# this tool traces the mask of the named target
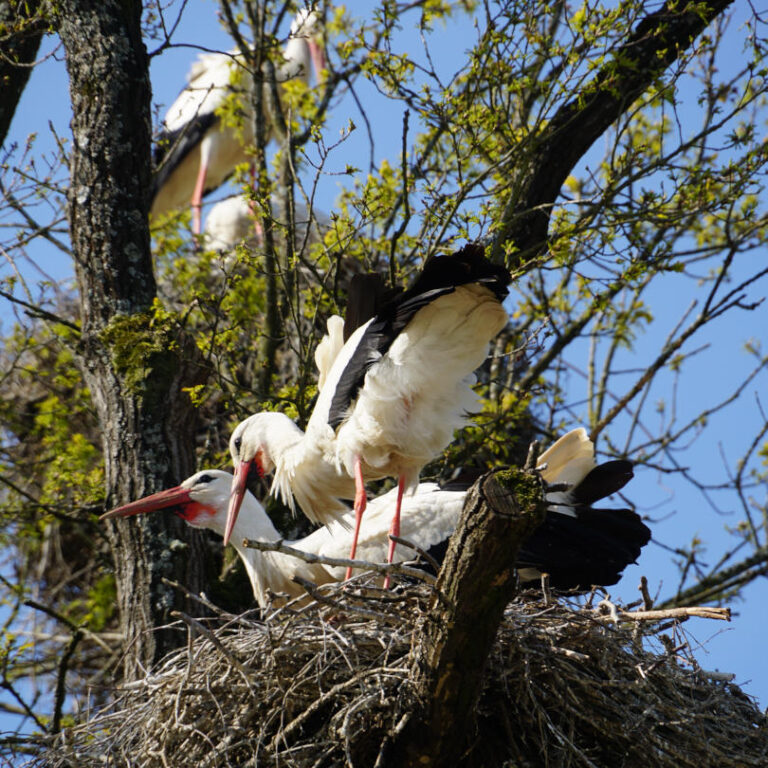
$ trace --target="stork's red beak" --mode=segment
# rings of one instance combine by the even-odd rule
[[[131,516],[150,512],[175,506],[182,506],[192,502],[188,489],[178,486],[173,488],[155,493],[149,496],[113,509],[102,515],[100,520]]]
[[[226,524],[224,533],[223,542],[225,546],[228,544],[247,488],[248,476],[255,459],[237,463],[235,466],[234,476],[229,501]]]

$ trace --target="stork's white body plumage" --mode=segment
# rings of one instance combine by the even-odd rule
[[[218,202],[212,206],[206,220],[204,231],[206,247],[226,254],[232,252],[238,245],[243,244],[252,247],[258,247],[262,242],[262,233],[255,228],[254,210],[249,200],[244,195],[233,195]],[[309,234],[309,242],[317,242],[321,240],[323,231],[329,222],[327,216],[314,210],[311,217],[305,205],[297,204],[295,208],[295,234],[300,243]]]
[[[441,490],[437,483],[419,483],[412,494],[402,500],[400,536],[426,552],[447,541],[455,529],[463,506],[465,495],[464,491]],[[397,502],[397,487],[385,494],[369,501],[357,541],[356,558],[370,562],[383,562],[387,557],[390,542],[388,536],[393,511]],[[356,512],[349,508],[342,518],[318,529],[303,541],[299,548],[304,548],[304,542],[310,539],[311,552],[330,558],[347,558],[351,545]],[[398,548],[393,560],[400,562],[414,558],[416,553],[406,548]],[[336,581],[344,579],[345,571],[343,567],[326,566],[328,572]]]
[[[252,116],[249,96],[253,82],[240,51],[226,53],[209,53],[200,55],[189,72],[188,83],[168,110],[158,142],[155,161],[159,168],[155,180],[151,213],[156,216],[191,203],[194,215],[193,230],[200,234],[200,208],[204,194],[220,186],[233,172],[237,165],[249,162],[248,148],[253,144]],[[283,56],[285,60],[276,72],[277,82],[284,82],[298,77],[308,82],[311,62],[319,72],[325,62],[316,39],[319,34],[319,22],[315,14],[302,9],[295,18]],[[237,128],[223,124],[217,113],[234,91],[242,94],[241,106],[243,111],[242,127]],[[272,121],[267,113],[266,124],[271,131]]]
[[[243,489],[249,466],[254,461],[263,472],[275,471],[272,491],[293,508],[294,498],[309,519],[326,524],[342,515],[345,507],[340,500],[354,497],[357,527],[366,503],[363,482],[388,476],[398,477],[400,499],[405,489],[415,489],[421,468],[444,449],[478,403],[471,387],[475,380],[473,372],[485,359],[489,342],[509,319],[501,303],[510,274],[486,261],[478,246],[466,246],[461,252],[431,261],[411,288],[378,315],[356,329],[333,360],[304,434],[287,416],[275,413],[257,413],[236,426],[230,441],[236,476],[230,509],[230,521],[237,516],[238,487]],[[391,533],[398,535],[399,505],[398,501]]]
[[[258,244],[259,236],[254,227],[254,218],[250,203],[247,198],[242,195],[233,195],[215,203],[211,208],[207,216],[204,228],[204,240],[206,248],[225,253],[229,253],[242,243],[251,246]]]

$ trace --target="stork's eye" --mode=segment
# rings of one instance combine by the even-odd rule
[[[212,476],[207,474],[204,474],[199,477],[197,482],[200,483],[208,483],[213,482],[213,478]]]
[[[239,455],[241,449],[242,443],[242,437],[237,437],[234,441],[234,446]]]

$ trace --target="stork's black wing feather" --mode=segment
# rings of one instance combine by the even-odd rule
[[[625,460],[612,460],[599,465],[590,471],[584,479],[568,493],[574,504],[589,505],[618,491],[625,486],[634,475],[632,462]]]
[[[452,255],[435,257],[427,261],[417,279],[410,288],[383,305],[367,327],[337,384],[329,411],[328,422],[333,429],[337,428],[344,420],[363,383],[365,375],[372,364],[385,354],[395,339],[420,309],[440,297],[451,293],[459,286],[474,283],[484,284],[501,301],[507,294],[511,275],[505,267],[493,264],[485,258],[483,247],[477,244],[468,244]]]
[[[543,523],[523,544],[516,559],[517,569],[528,568],[549,574],[550,584],[559,589],[588,589],[593,585],[609,586],[618,582],[625,567],[637,561],[643,546],[648,543],[651,533],[638,514],[628,509],[598,509],[591,507],[576,507],[576,518],[549,510]]]

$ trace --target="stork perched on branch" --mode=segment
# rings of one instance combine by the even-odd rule
[[[153,181],[151,213],[155,216],[191,203],[193,214],[193,231],[198,235],[201,230],[201,208],[203,196],[223,184],[239,164],[250,162],[249,148],[254,142],[252,109],[250,94],[254,81],[247,68],[242,52],[234,51],[227,53],[203,53],[193,65],[188,77],[188,83],[168,110],[155,148],[154,161],[157,171]],[[325,66],[321,37],[323,31],[316,13],[301,9],[293,21],[281,64],[277,69],[276,78],[280,84],[297,77],[309,83],[310,62],[318,75]],[[242,94],[241,104],[243,112],[242,126],[239,130],[232,125],[225,125],[219,113],[228,98],[234,91]],[[267,113],[265,122],[271,132],[273,119]]]
[[[489,342],[509,320],[502,304],[511,277],[506,269],[486,260],[480,245],[470,244],[454,254],[428,260],[412,287],[383,305],[376,315],[354,331],[332,362],[305,433],[282,413],[257,413],[237,425],[230,440],[235,476],[224,539],[229,540],[242,500],[249,471],[254,465],[261,474],[274,472],[272,491],[294,509],[295,500],[312,521],[326,523],[345,514],[343,499],[354,498],[357,532],[366,506],[365,481],[390,476],[398,477],[398,494],[391,532],[398,537],[403,492],[415,489],[421,468],[450,444],[454,431],[467,423],[467,413],[476,409],[478,401],[471,387],[475,380],[473,372],[485,360]],[[355,557],[357,535],[353,537],[350,559]],[[388,562],[395,550],[391,545]]]

